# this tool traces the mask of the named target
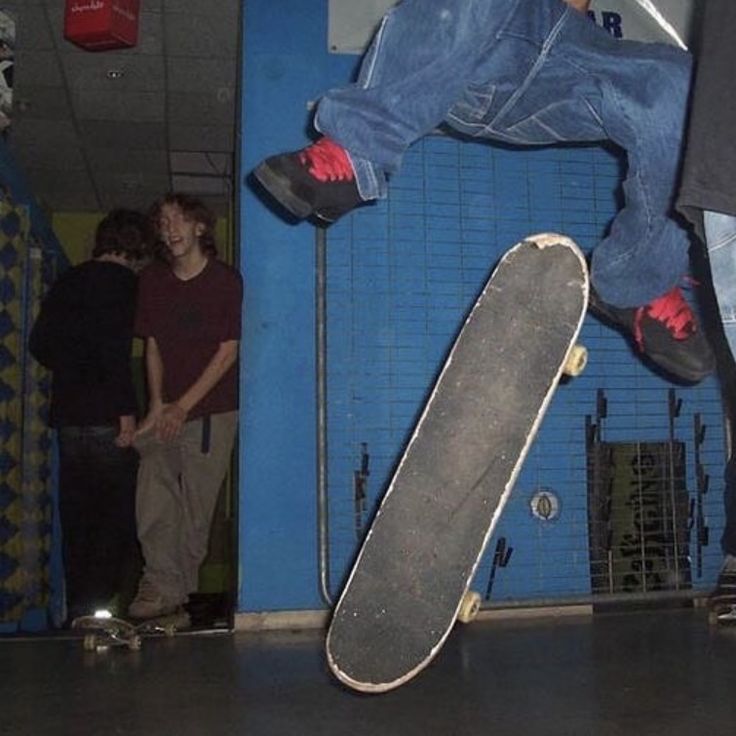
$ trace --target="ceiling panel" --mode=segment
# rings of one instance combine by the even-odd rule
[[[14,98],[14,127],[21,123],[23,119],[30,118],[53,120],[61,119],[66,120],[71,119],[71,109],[67,91],[63,86],[28,85],[23,84],[21,88],[23,92],[22,96],[16,91]]]
[[[94,173],[100,172],[100,178],[109,176],[110,172],[122,175],[140,173],[142,179],[148,174],[167,170],[169,153],[163,150],[155,151],[137,150],[131,149],[127,150],[125,158],[121,158],[117,148],[107,148],[91,149],[87,148],[87,154],[88,162]]]
[[[201,14],[202,4],[197,13],[185,12],[173,12],[165,17],[165,36],[168,54],[172,56],[186,56],[202,58],[217,58],[230,59],[235,55],[237,48],[237,36],[233,32],[233,27],[228,25],[228,19],[226,15]]]
[[[79,119],[102,120],[124,120],[138,122],[158,122],[164,120],[164,112],[165,98],[155,91],[143,92],[132,91],[124,94],[115,91],[95,90],[90,90],[83,88],[72,89],[73,106]],[[124,138],[120,143],[121,149],[127,147]]]
[[[117,94],[122,96],[131,91],[160,91],[164,86],[164,65],[161,57],[146,55],[129,55],[118,53],[76,53],[62,55],[63,70],[74,89],[82,88],[91,92],[100,90]],[[112,76],[111,72],[119,73]]]
[[[65,81],[59,63],[58,57],[55,51],[40,50],[35,52],[25,52],[19,51],[14,62],[14,84],[18,89],[22,89],[24,85],[64,87]]]
[[[101,211],[114,206],[146,206],[171,187],[170,151],[192,151],[199,155],[224,154],[230,162],[234,154],[238,33],[241,0],[218,0],[212,4],[194,0],[143,0],[138,43],[134,49],[90,53],[63,39],[63,0],[0,0],[0,5],[17,16],[17,29],[13,123],[7,140],[38,198],[55,210]],[[229,210],[232,185],[228,180],[226,194],[206,198],[220,212]],[[111,80],[110,71],[123,74]]]
[[[62,174],[57,170],[42,168],[37,169],[29,167],[26,171],[27,176],[34,181],[34,193],[44,204],[53,201],[63,201],[65,205],[64,209],[81,210],[94,209],[93,201],[97,197],[92,181],[84,176],[77,176],[72,173]],[[80,199],[78,203],[74,203],[76,198]]]
[[[93,120],[83,119],[78,122],[80,135],[87,147],[92,148],[109,148],[117,150],[123,141],[127,149],[140,150],[167,151],[167,126],[162,122],[141,122],[110,120]]]
[[[16,17],[16,34],[18,46],[34,51],[53,50],[54,44],[51,31],[47,23],[44,9],[40,6],[27,4],[23,2],[18,5],[9,5],[6,0],[0,0],[0,7],[11,12]]]
[[[185,151],[194,151],[233,152],[234,144],[234,128],[233,124],[223,125],[200,125],[171,123],[169,131],[169,144],[172,150]]]
[[[167,63],[168,80],[169,90],[173,92],[180,92],[197,93],[223,89],[233,91],[236,79],[234,66],[228,59],[197,57],[188,58],[169,56]]]
[[[67,146],[63,147],[54,147],[38,145],[31,141],[18,147],[17,159],[26,171],[31,170],[38,170],[58,172],[57,184],[70,177],[80,177],[86,180],[88,176],[86,163],[83,150],[78,147]]]
[[[168,114],[171,122],[203,125],[234,125],[235,105],[234,96],[228,88],[221,90],[207,90],[192,94],[174,92],[169,94],[168,107]]]

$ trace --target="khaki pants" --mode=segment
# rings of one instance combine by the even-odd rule
[[[197,590],[199,568],[207,553],[210,527],[218,495],[229,466],[237,425],[238,412],[234,411],[209,416],[209,436],[207,436],[206,421],[201,418],[186,422],[179,437],[170,442],[162,442],[149,433],[137,439],[135,445],[141,456],[137,484],[136,507],[137,531],[145,562],[144,575],[172,605],[183,603],[189,594]]]

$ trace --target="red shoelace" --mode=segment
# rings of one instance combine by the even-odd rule
[[[343,148],[325,136],[315,143],[299,152],[299,159],[302,164],[308,167],[308,171],[313,177],[322,182],[331,181],[352,181],[355,177],[349,157]]]
[[[686,339],[695,332],[695,321],[694,316],[680,289],[676,287],[670,291],[646,305],[637,309],[634,318],[634,336],[639,349],[644,351],[644,341],[641,323],[645,315],[663,324],[677,341]]]

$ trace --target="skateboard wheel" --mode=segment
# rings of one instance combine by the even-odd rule
[[[563,371],[566,375],[574,377],[580,375],[584,369],[587,363],[587,349],[582,344],[576,344],[571,349],[563,368]]]
[[[475,619],[480,609],[481,602],[481,598],[480,594],[474,591],[467,591],[463,598],[457,618],[462,623],[469,623]]]
[[[94,634],[85,634],[83,641],[83,647],[85,651],[96,651],[97,645],[97,636]]]
[[[135,635],[130,638],[128,644],[128,648],[132,651],[137,651],[141,649],[142,644],[142,640],[139,635]]]

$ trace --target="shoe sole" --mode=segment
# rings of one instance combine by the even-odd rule
[[[274,200],[291,214],[299,219],[306,219],[314,214],[313,209],[310,204],[295,195],[292,189],[290,180],[272,169],[265,161],[253,170],[253,176],[263,188]]]

